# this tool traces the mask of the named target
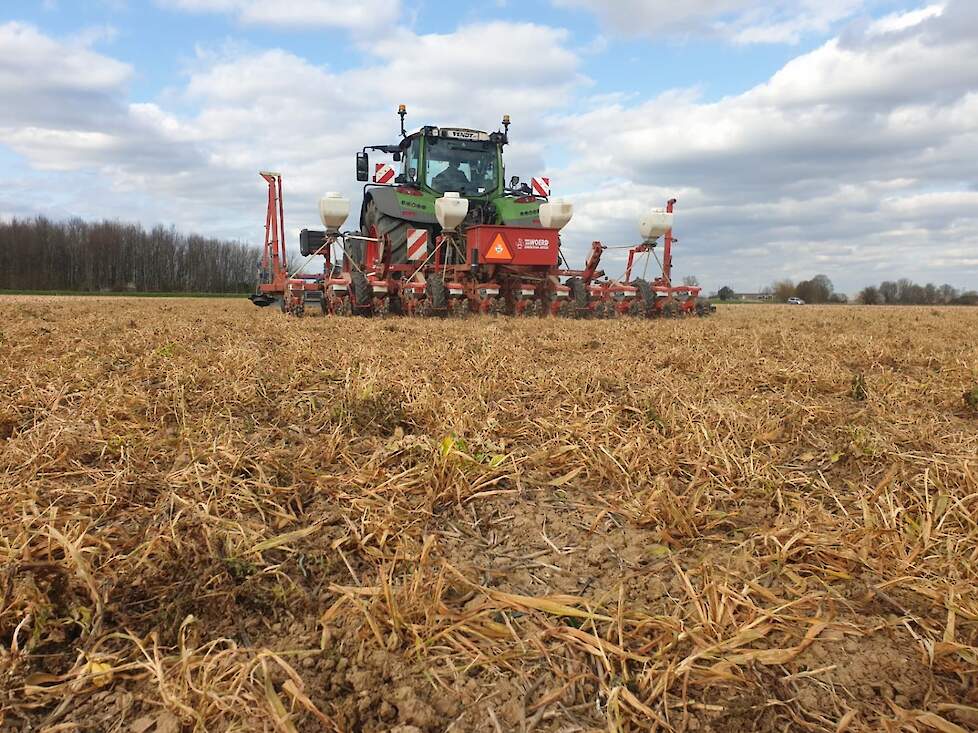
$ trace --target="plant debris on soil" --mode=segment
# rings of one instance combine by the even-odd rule
[[[8,296],[0,305],[0,731],[65,731],[522,731],[978,731],[978,426],[965,395],[978,383],[978,319],[965,309],[741,306],[721,309],[714,319],[584,321],[474,317],[450,321],[305,317],[297,320],[241,302]]]

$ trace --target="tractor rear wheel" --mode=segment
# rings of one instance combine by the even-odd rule
[[[368,317],[373,315],[372,287],[366,277],[362,272],[353,272],[351,275],[351,299],[352,313],[355,315]]]
[[[631,282],[631,286],[636,288],[638,292],[638,296],[636,299],[636,304],[639,310],[638,315],[647,318],[653,317],[655,308],[655,294],[650,284],[643,279],[639,278]]]
[[[391,249],[390,264],[403,264],[407,262],[407,237],[408,223],[400,219],[383,214],[372,199],[366,204],[362,225],[365,235],[383,240],[384,234],[389,237]],[[382,243],[378,243],[378,251],[382,260],[384,253],[379,249]]]
[[[354,272],[358,268],[363,268],[364,250],[364,241],[356,240],[351,239],[346,241],[344,245],[344,268]],[[369,236],[365,231],[362,236]]]
[[[444,317],[448,315],[448,292],[442,275],[437,273],[430,275],[427,279],[427,294],[429,310],[429,314],[439,317]]]

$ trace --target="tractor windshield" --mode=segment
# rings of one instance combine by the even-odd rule
[[[497,185],[497,149],[495,144],[487,141],[449,140],[429,137],[426,149],[426,180],[431,188],[440,193],[452,191],[465,195],[476,196],[486,193],[495,189]]]

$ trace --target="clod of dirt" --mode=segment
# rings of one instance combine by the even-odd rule
[[[396,689],[394,695],[399,719],[402,724],[418,726],[422,729],[431,728],[437,723],[438,717],[432,706],[420,698],[411,686],[403,686]]]
[[[978,386],[976,386],[963,394],[963,398],[966,404],[973,409],[978,410]]]

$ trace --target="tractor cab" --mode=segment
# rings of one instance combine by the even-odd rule
[[[500,192],[502,180],[502,140],[493,139],[493,134],[467,129],[426,127],[409,136],[402,142],[401,181],[404,185],[414,186],[434,195],[456,192],[467,198],[491,198]]]
[[[510,116],[503,115],[501,131],[488,132],[468,128],[425,126],[409,134],[404,127],[405,108],[402,104],[398,113],[401,118],[401,140],[398,144],[365,146],[357,156],[357,180],[366,183],[360,219],[362,232],[366,234],[375,229],[380,235],[394,230],[398,242],[406,238],[406,226],[424,226],[433,237],[441,231],[436,212],[436,201],[450,195],[466,200],[469,205],[463,229],[480,224],[494,224],[529,227],[541,227],[539,208],[549,198],[549,179],[531,179],[532,187],[515,176],[507,182],[503,159],[503,149],[509,142]],[[367,151],[375,151],[392,157],[393,162],[370,162]],[[382,226],[378,226],[378,216],[387,217]],[[395,231],[399,225],[404,231]]]
[[[357,157],[357,180],[364,182],[371,180],[371,171],[366,151],[373,150],[392,155],[395,166],[377,164],[373,173],[373,183],[400,186],[419,191],[428,196],[439,197],[450,192],[458,193],[463,198],[487,201],[503,194],[505,190],[502,149],[508,142],[509,115],[504,117],[503,124],[506,131],[489,133],[474,129],[428,126],[408,135],[404,127],[406,109],[402,104],[400,110],[402,139],[398,144],[367,146]]]

